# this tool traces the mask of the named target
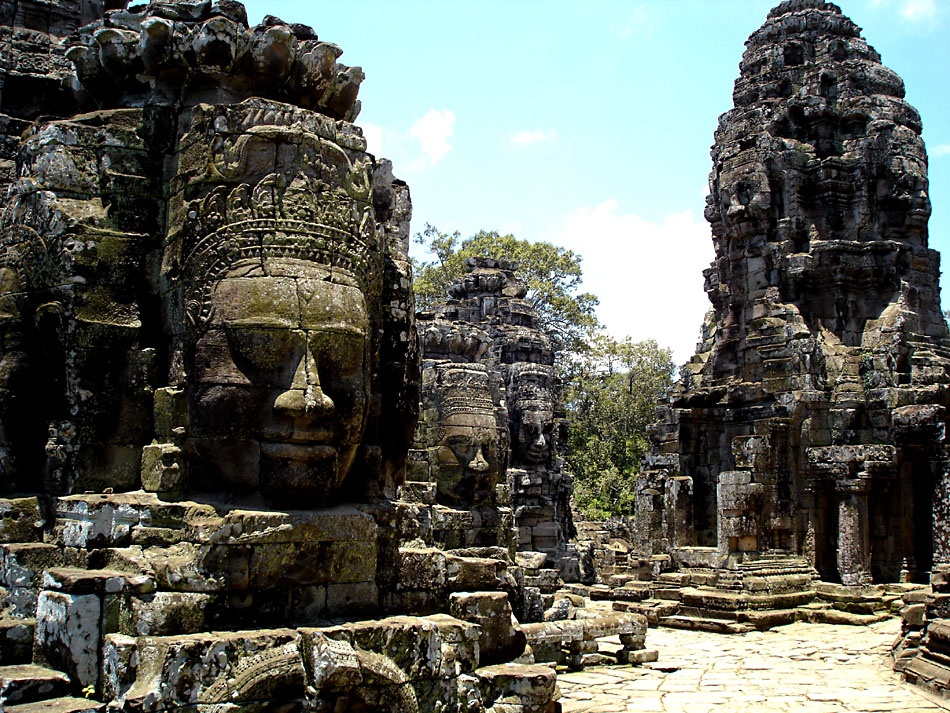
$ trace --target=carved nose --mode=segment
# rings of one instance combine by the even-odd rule
[[[543,432],[539,432],[536,438],[533,443],[533,446],[543,448],[546,444],[546,440],[544,436]]]
[[[290,388],[279,395],[274,402],[275,411],[294,418],[299,418],[307,416],[318,417],[331,413],[334,407],[334,402],[322,391],[319,381],[316,362],[309,348],[307,348],[295,371]]]
[[[468,464],[467,468],[472,471],[480,473],[485,472],[489,469],[489,465],[483,455],[481,446],[479,447],[473,460]]]

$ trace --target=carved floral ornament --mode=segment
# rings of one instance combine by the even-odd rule
[[[55,200],[51,193],[41,192],[30,196],[28,200],[14,199],[7,202],[0,217],[0,269],[10,270],[17,276],[15,280],[5,280],[0,288],[0,294],[15,294],[17,298],[83,283],[83,278],[74,274],[75,254],[87,247],[81,237],[68,230],[70,226],[53,204]]]
[[[361,148],[361,138],[337,133],[334,122],[289,107],[251,100],[217,117],[197,115],[191,134],[200,140],[204,128],[212,126],[208,153],[197,151],[197,160],[182,156],[184,170],[203,160],[204,177],[217,185],[203,197],[189,202],[181,232],[171,240],[172,252],[164,270],[172,286],[183,287],[183,307],[189,323],[200,330],[211,319],[213,289],[232,269],[245,264],[261,264],[267,258],[296,259],[329,267],[331,280],[359,286],[373,300],[381,291],[383,247],[380,242],[372,206],[372,187],[369,175],[370,158],[362,154],[353,160],[344,148],[328,137],[338,138],[355,149]],[[253,165],[258,158],[272,162],[279,152],[284,165],[254,182]]]
[[[304,638],[245,657],[200,693],[199,702],[211,713],[226,713],[240,706],[256,709],[260,702],[268,700],[276,693],[286,705],[292,702],[287,697],[299,697],[297,701],[313,711],[335,711],[348,704],[370,701],[375,703],[374,710],[408,713],[418,713],[419,706],[415,692],[405,672],[390,657],[353,646],[345,640],[335,640],[317,632],[313,632]]]
[[[264,96],[294,103],[339,119],[354,120],[361,107],[356,97],[364,75],[359,67],[350,68],[335,62],[342,52],[337,45],[319,41],[312,29],[297,25],[285,25],[275,18],[249,29],[245,9],[235,3],[179,2],[155,2],[128,10],[109,11],[103,19],[80,29],[76,43],[67,50],[67,57],[75,64],[80,85],[101,105],[114,103],[116,96],[145,97],[145,103],[157,105],[192,104],[200,101],[211,85],[233,102],[248,96]]]

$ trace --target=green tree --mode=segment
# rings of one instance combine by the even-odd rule
[[[675,367],[670,350],[659,347],[655,341],[634,342],[628,337],[619,341],[597,331],[600,327],[595,315],[598,298],[591,293],[579,293],[582,279],[581,256],[546,242],[532,243],[493,231],[481,231],[463,240],[458,232],[444,233],[428,223],[424,231],[415,236],[415,242],[426,247],[433,257],[428,261],[414,261],[414,289],[418,308],[425,309],[445,299],[448,282],[465,274],[465,258],[482,256],[519,261],[518,276],[528,285],[527,297],[538,311],[540,327],[550,336],[558,354],[557,369],[564,385],[563,396],[570,421],[567,459],[569,468],[575,475],[575,500],[587,517],[597,519],[633,512],[633,487],[641,458],[649,448],[645,430],[655,419],[655,405],[672,384]]]
[[[662,348],[653,340],[634,342],[628,337],[619,341],[605,335],[598,335],[579,359],[574,361],[566,382],[565,404],[570,421],[567,455],[568,468],[575,476],[575,500],[580,510],[590,519],[602,519],[612,515],[631,514],[633,509],[633,488],[641,459],[648,450],[647,428],[655,419],[655,405],[672,385],[676,369],[670,349]]]
[[[425,309],[444,299],[449,281],[465,274],[465,258],[481,256],[518,261],[518,277],[528,285],[527,298],[538,312],[540,328],[551,338],[555,349],[563,360],[585,351],[590,338],[599,326],[596,316],[597,296],[579,292],[582,281],[581,255],[549,243],[520,240],[509,234],[503,236],[496,231],[481,231],[463,240],[458,232],[443,233],[428,223],[425,230],[415,236],[415,242],[426,247],[434,257],[427,261],[414,261],[414,290],[418,308]]]

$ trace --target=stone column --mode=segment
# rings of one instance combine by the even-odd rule
[[[842,583],[846,585],[871,584],[870,563],[870,546],[868,520],[868,493],[870,489],[870,482],[865,473],[861,473],[857,478],[836,480],[836,490],[839,496],[838,537],[837,563]]]
[[[932,524],[933,538],[933,565],[950,563],[950,532],[947,527],[950,522],[950,467],[945,457],[934,460],[932,467],[935,474],[935,484],[933,493],[933,520]]]
[[[816,512],[817,508],[816,499],[816,486],[814,480],[808,479],[802,489],[802,509],[804,516],[804,530],[800,534],[800,550],[803,556],[812,567],[816,567],[816,545],[817,541]]]
[[[648,471],[640,473],[635,490],[634,546],[637,552],[647,555],[668,553],[668,548],[663,547],[662,543],[664,531],[664,513],[663,482],[665,473],[661,471]]]
[[[695,544],[695,532],[693,524],[693,478],[686,476],[677,476],[667,480],[666,487],[664,509],[669,520],[668,525],[668,536],[673,547],[684,547]]]

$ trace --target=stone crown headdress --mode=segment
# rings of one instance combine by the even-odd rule
[[[452,364],[439,367],[442,373],[439,381],[440,403],[440,415],[443,419],[454,414],[494,413],[496,406],[492,398],[492,387],[489,373],[482,365]]]
[[[188,213],[187,234],[200,236],[183,256],[181,274],[185,289],[184,306],[189,320],[199,327],[211,318],[211,295],[215,285],[235,267],[244,263],[259,263],[265,258],[299,259],[317,263],[358,282],[361,287],[368,288],[378,282],[380,269],[370,264],[370,256],[378,251],[373,244],[377,240],[375,220],[370,211],[359,212],[359,204],[343,191],[334,190],[299,172],[289,185],[281,174],[269,174],[252,188],[244,183],[232,188],[223,184],[217,187]]]
[[[509,391],[511,400],[518,403],[522,409],[527,408],[534,410],[551,410],[553,406],[554,371],[553,367],[549,365],[530,362],[519,362],[509,366]]]

